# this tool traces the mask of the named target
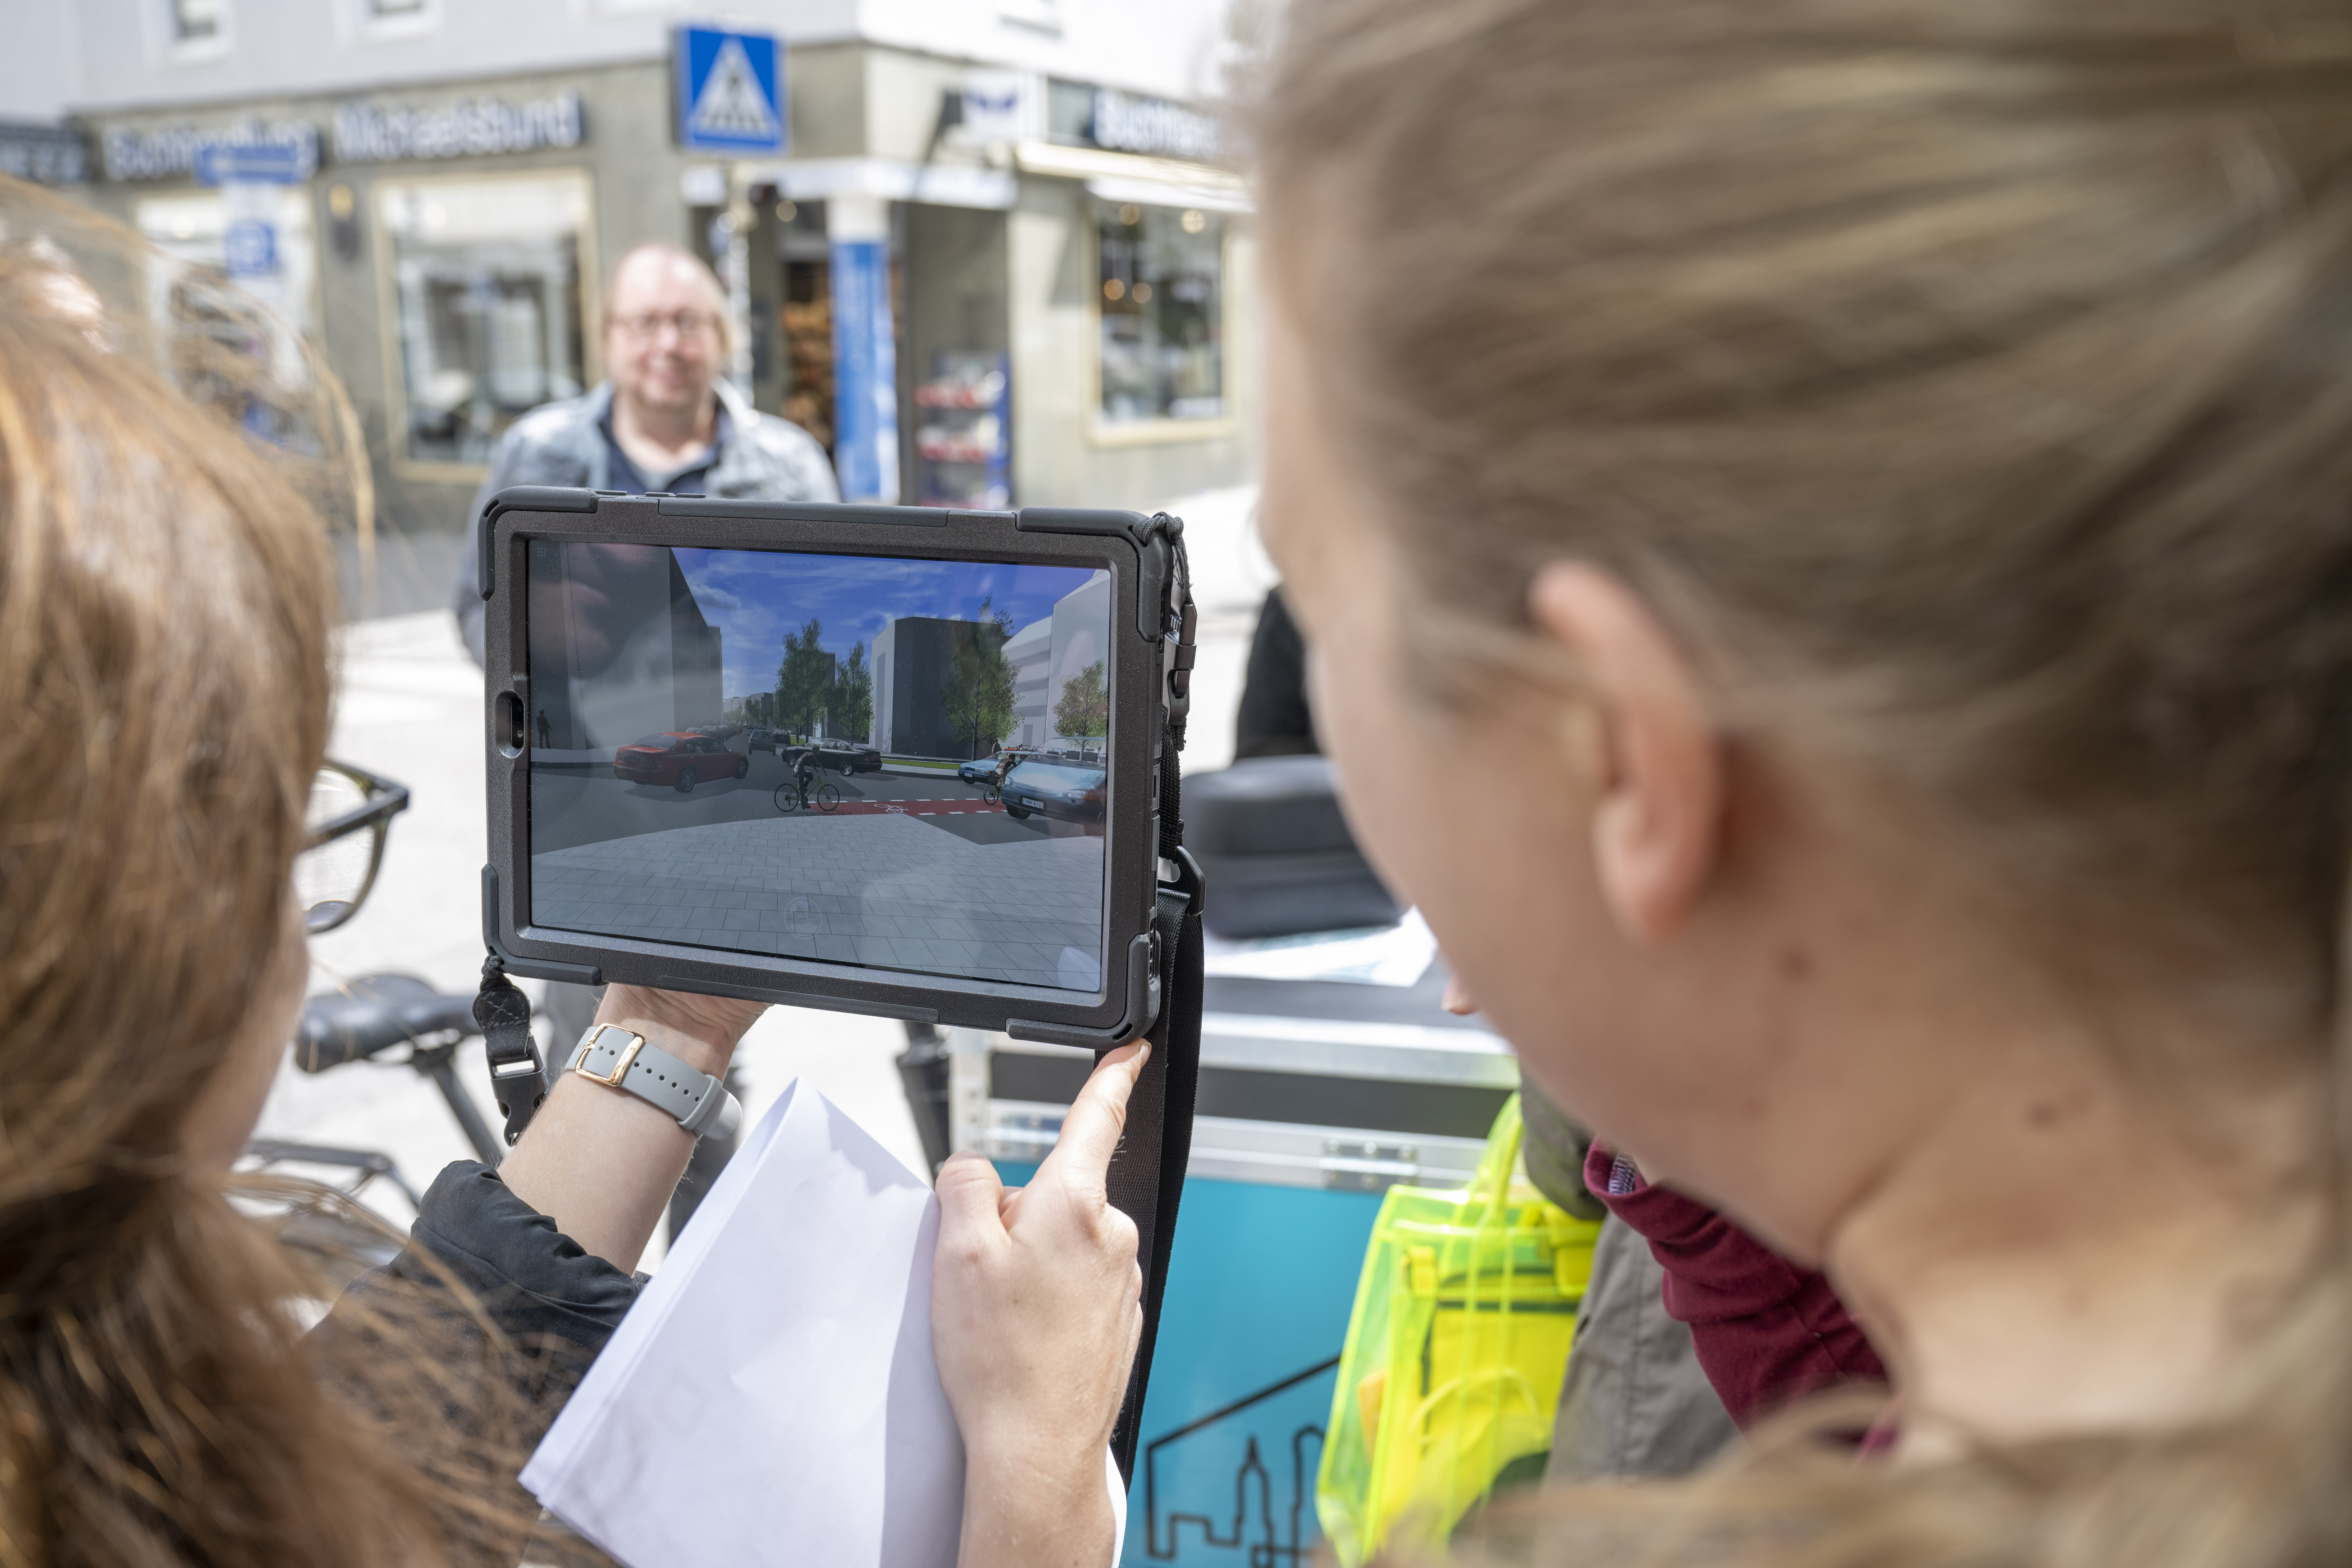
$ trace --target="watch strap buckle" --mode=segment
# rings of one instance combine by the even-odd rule
[[[644,1037],[613,1025],[593,1025],[577,1047],[568,1070],[610,1088],[622,1089],[627,1073],[646,1044]],[[619,1054],[608,1072],[600,1073],[586,1067],[587,1058],[601,1046],[601,1037],[607,1030],[625,1037],[629,1043]]]

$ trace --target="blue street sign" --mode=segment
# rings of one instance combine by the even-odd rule
[[[226,268],[230,278],[243,279],[259,277],[273,277],[280,270],[275,226],[264,220],[241,217],[228,224],[224,236]]]
[[[198,183],[213,186],[236,182],[279,184],[298,184],[312,172],[306,164],[303,149],[289,142],[215,142],[200,145],[195,153],[194,171]]]
[[[674,36],[679,144],[688,150],[722,153],[779,153],[788,144],[782,46],[770,35],[683,26]]]

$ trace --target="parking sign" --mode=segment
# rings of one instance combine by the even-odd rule
[[[687,27],[678,29],[674,39],[680,145],[689,150],[719,153],[778,153],[788,144],[781,45],[772,35]]]

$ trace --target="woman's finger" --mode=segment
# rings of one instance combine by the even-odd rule
[[[941,1209],[940,1237],[942,1247],[953,1241],[982,1244],[1003,1236],[1005,1226],[1002,1202],[1006,1194],[993,1165],[987,1158],[967,1152],[953,1155],[940,1167],[934,1186]]]
[[[1108,1166],[1122,1132],[1127,1104],[1149,1055],[1150,1046],[1140,1039],[1105,1055],[1077,1095],[1063,1122],[1055,1146],[1042,1163],[1032,1185],[1052,1183],[1099,1191],[1104,1188]]]

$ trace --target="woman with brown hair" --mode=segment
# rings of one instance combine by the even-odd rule
[[[2336,0],[1293,0],[1257,97],[1271,315],[1265,535],[1315,650],[1317,724],[1383,880],[1419,906],[1532,1079],[1636,1163],[1830,1275],[1892,1370],[1895,1450],[1880,1458],[1792,1443],[1697,1483],[1559,1498],[1492,1549],[1548,1563],[2303,1564],[2352,1555],[2352,1009],[2346,905],[2352,819],[2352,7]],[[1475,810],[1442,811],[1378,762],[1399,740],[1491,760]]]
[[[311,496],[352,489],[352,447],[331,381],[268,352],[268,321],[215,284],[215,311],[108,312],[107,286],[161,262],[118,231],[0,181],[0,231],[40,236],[0,250],[0,1563],[346,1563],[511,1561],[537,1514],[511,1480],[549,1406],[628,1305],[633,1266],[693,1140],[620,1104],[562,1089],[499,1177],[461,1165],[434,1185],[411,1250],[305,1339],[292,1306],[321,1290],[229,1204],[221,1177],[244,1148],[305,987],[304,911],[291,892],[328,722],[331,563]],[[676,1050],[722,1061],[749,1017],[742,1006],[643,994],[616,1006]],[[182,279],[175,307],[209,286]]]

